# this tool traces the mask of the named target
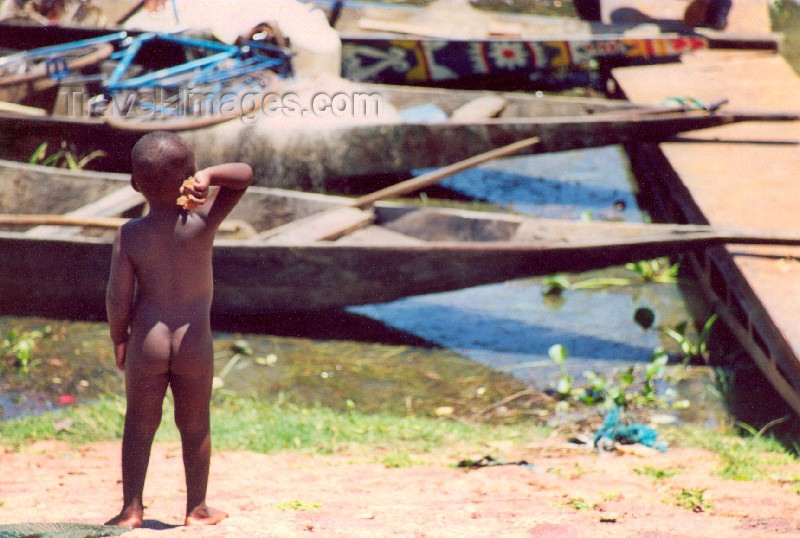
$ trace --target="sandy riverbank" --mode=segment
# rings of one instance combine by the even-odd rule
[[[224,452],[214,454],[209,502],[229,512],[231,517],[216,527],[199,529],[180,526],[184,494],[179,446],[168,444],[155,445],[146,491],[146,528],[130,532],[123,536],[298,536],[310,532],[320,536],[603,536],[696,537],[800,535],[800,497],[790,484],[774,480],[742,481],[725,480],[716,475],[720,457],[701,449],[673,448],[664,453],[626,454],[597,454],[590,449],[557,441],[543,441],[505,455],[509,460],[527,460],[533,467],[510,465],[465,471],[451,466],[461,456],[444,451],[424,457],[425,464],[391,469],[364,454],[321,456],[293,453],[266,455],[249,452]],[[0,452],[0,523],[73,521],[98,524],[115,513],[121,503],[117,443],[96,443],[73,449],[60,442],[37,442],[18,453]],[[675,505],[681,491],[703,490],[704,511],[695,511]],[[676,475],[658,480],[640,470],[645,467],[674,470]],[[800,475],[800,463],[779,469],[782,475]]]

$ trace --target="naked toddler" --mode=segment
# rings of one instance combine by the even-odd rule
[[[142,524],[143,510],[142,494],[153,438],[161,420],[163,398],[169,385],[174,396],[174,419],[180,433],[187,488],[186,525],[216,524],[228,515],[208,506],[205,501],[210,461],[210,435],[209,410],[213,372],[213,357],[210,317],[213,286],[212,273],[212,244],[216,230],[240,199],[252,180],[252,169],[244,163],[228,163],[196,171],[192,148],[176,134],[156,131],[145,136],[133,147],[131,185],[147,199],[151,210],[145,217],[129,221],[119,229],[114,243],[107,295],[107,312],[117,367],[124,370],[127,402],[122,447],[123,506],[121,512],[106,524],[138,527]],[[176,201],[180,194],[185,195],[180,206]],[[210,186],[220,187],[211,194]]]

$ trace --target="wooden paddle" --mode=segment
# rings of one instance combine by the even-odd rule
[[[7,112],[29,116],[47,116],[47,111],[42,108],[28,106],[4,101],[0,101],[0,112]]]
[[[434,184],[449,176],[495,159],[511,155],[535,145],[541,140],[537,137],[532,137],[472,157],[355,199],[343,206],[305,217],[260,233],[254,238],[259,240],[284,244],[288,243],[333,240],[368,225],[374,221],[374,212],[366,209],[377,201],[388,198],[402,196]]]
[[[131,219],[114,217],[84,217],[47,214],[0,214],[0,226],[71,226],[101,228],[118,228]],[[220,225],[219,231],[226,233],[241,233],[249,237],[256,235],[256,231],[249,223],[239,220],[227,220]]]

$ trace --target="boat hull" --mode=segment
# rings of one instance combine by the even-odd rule
[[[342,189],[353,192],[376,190],[375,178],[389,174],[403,174],[410,170],[443,166],[516,141],[535,136],[542,140],[527,153],[544,153],[635,142],[664,140],[681,132],[724,125],[740,119],[726,114],[674,115],[653,115],[642,117],[622,112],[613,116],[605,115],[534,119],[518,118],[466,123],[439,122],[435,123],[374,122],[354,124],[343,122],[317,127],[296,120],[292,125],[263,117],[252,124],[233,120],[205,128],[179,132],[194,146],[198,164],[202,167],[229,161],[246,161],[254,168],[256,185],[322,192]],[[56,117],[26,117],[0,113],[0,157],[12,160],[27,160],[39,144],[46,140],[52,148],[67,140],[74,154],[82,155],[100,148],[106,155],[98,163],[106,171],[129,172],[131,148],[144,133],[112,127],[99,119]]]
[[[594,269],[698,249],[731,241],[748,242],[741,233],[725,236],[706,228],[602,222],[578,222],[527,218],[519,215],[416,207],[399,203],[380,202],[375,205],[375,224],[336,241],[296,242],[284,245],[259,239],[218,239],[214,246],[214,316],[230,320],[256,314],[340,309],[347,306],[390,301],[408,296],[448,291],[523,277]],[[105,290],[110,267],[113,231],[90,233],[85,229],[30,229],[0,227],[0,313],[13,314],[62,315],[101,320],[105,310]],[[126,190],[127,177],[88,172],[75,172],[7,162],[0,164],[0,212],[74,215],[80,209],[82,218],[99,214],[85,210]],[[348,198],[251,187],[229,218],[248,222],[257,233],[348,203]],[[139,197],[124,210],[116,202],[104,216],[141,216]],[[776,244],[799,244],[798,237],[768,239]]]
[[[212,314],[230,319],[248,315],[281,312],[327,310],[362,304],[386,302],[409,296],[454,290],[529,276],[545,275],[563,271],[580,271],[606,267],[640,259],[674,254],[686,250],[686,244],[655,243],[651,246],[565,246],[561,248],[520,244],[440,243],[404,246],[317,244],[286,246],[220,241],[214,247],[214,295]],[[0,234],[0,251],[13,254],[5,257],[0,265],[0,309],[3,313],[76,316],[90,319],[102,319],[105,309],[105,290],[110,267],[112,241],[91,238],[53,239],[33,239],[6,232]]]
[[[588,86],[599,81],[599,76],[591,76],[591,69],[601,62],[610,65],[633,64],[656,60],[676,59],[683,53],[706,48],[709,44],[705,38],[693,36],[665,36],[638,38],[615,36],[587,36],[582,38],[533,40],[523,39],[463,39],[465,40],[354,35],[342,35],[342,76],[355,81],[407,85],[427,85],[445,87],[552,89],[576,86]]]

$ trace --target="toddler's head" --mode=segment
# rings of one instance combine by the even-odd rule
[[[178,196],[181,185],[184,180],[194,175],[196,171],[194,154],[190,145],[178,135],[170,132],[158,131],[143,136],[135,145],[132,150],[132,185],[149,200],[175,200]]]

